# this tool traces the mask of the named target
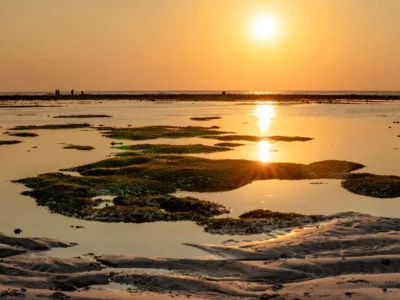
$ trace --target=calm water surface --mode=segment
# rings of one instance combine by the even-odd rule
[[[0,108],[0,125],[3,132],[12,126],[87,122],[93,125],[125,126],[166,125],[187,126],[191,125],[206,126],[218,125],[223,130],[252,135],[281,135],[314,137],[310,142],[248,142],[232,151],[198,156],[214,159],[227,158],[239,158],[272,162],[287,162],[308,163],[330,159],[346,160],[362,163],[367,167],[360,171],[389,175],[400,175],[400,126],[392,122],[400,120],[400,102],[368,104],[345,104],[341,105],[319,104],[280,104],[271,102],[259,103],[183,102],[97,101],[80,103],[71,101],[50,103],[61,107],[27,108]],[[36,130],[40,137],[30,138],[19,138],[23,144],[0,146],[0,161],[2,168],[0,175],[0,230],[10,235],[16,227],[23,228],[23,236],[43,236],[80,243],[76,248],[53,250],[51,254],[67,258],[89,252],[115,254],[132,254],[152,256],[183,257],[205,256],[204,252],[181,245],[185,242],[219,243],[230,238],[238,240],[263,239],[265,235],[239,237],[235,236],[215,236],[203,232],[202,228],[190,222],[135,224],[88,222],[49,213],[45,208],[37,207],[33,199],[19,194],[26,189],[23,185],[13,184],[10,180],[32,176],[47,172],[56,172],[60,169],[98,161],[118,151],[109,147],[112,140],[103,137],[95,130]],[[231,208],[233,217],[251,209],[262,208],[288,212],[331,214],[346,211],[357,211],[381,216],[400,217],[400,199],[378,199],[355,195],[341,188],[339,180],[321,180],[326,184],[312,185],[309,180],[294,181],[271,180],[254,182],[237,190],[219,193],[178,193],[221,203]],[[185,139],[164,139],[145,141],[151,143],[187,144],[199,143],[212,145],[218,142],[211,139],[189,138]],[[114,116],[103,119],[53,119],[54,115],[71,114],[105,114]],[[97,149],[88,152],[63,149],[61,143],[92,145]],[[199,117],[219,115],[222,119],[205,122],[191,121],[189,117]],[[72,229],[70,225],[83,225],[87,229],[81,230]],[[0,140],[16,139],[2,133]],[[127,144],[134,144],[134,141],[123,141]]]

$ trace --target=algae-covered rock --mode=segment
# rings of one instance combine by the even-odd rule
[[[225,142],[220,142],[222,143],[217,143],[213,146],[220,147],[229,147],[227,148],[242,146],[246,144],[239,143]]]
[[[218,204],[189,197],[181,198],[169,195],[179,190],[202,192],[212,192],[233,190],[256,180],[279,179],[296,179],[343,178],[353,171],[363,167],[359,164],[345,161],[323,161],[307,165],[288,163],[264,163],[256,161],[242,160],[214,160],[188,156],[132,153],[128,156],[116,157],[90,164],[65,170],[78,172],[83,176],[72,176],[59,173],[50,173],[15,181],[24,184],[33,190],[23,193],[36,199],[38,205],[46,206],[53,212],[77,218],[110,222],[142,222],[192,220],[199,221],[228,212],[225,207]],[[93,197],[110,195],[117,196],[114,200],[114,206],[99,207],[98,202]],[[269,217],[284,219],[283,215],[273,216],[271,211]],[[297,216],[293,215],[286,216],[291,220]],[[263,211],[264,217],[267,211]]]
[[[303,141],[309,141],[314,139],[309,137],[293,136],[268,136],[262,137],[258,136],[242,135],[204,135],[206,136],[201,136],[201,138],[213,139],[225,141],[246,141],[257,142],[266,140],[271,141],[277,142],[280,141],[286,142]]]
[[[119,146],[118,149],[125,150],[137,151],[141,151],[145,153],[156,154],[186,154],[205,153],[209,153],[229,151],[232,149],[226,147],[210,146],[198,144],[182,145],[155,144],[137,144],[135,145]]]
[[[30,132],[10,132],[7,134],[11,136],[24,137],[35,137],[39,136],[38,134]]]
[[[52,118],[108,118],[113,116],[102,114],[85,114],[83,115],[61,115],[55,116]]]
[[[181,198],[168,195],[170,193],[175,192],[175,188],[167,184],[158,181],[124,176],[85,176],[79,177],[67,175],[60,173],[47,173],[34,178],[28,178],[16,181],[24,184],[33,190],[22,193],[36,199],[38,205],[47,207],[53,212],[73,217],[90,220],[95,220],[107,222],[132,222],[136,223],[159,221],[197,220],[214,216],[229,212],[224,206],[218,204],[189,197]],[[92,197],[114,195],[119,196],[114,199],[115,206],[98,208],[98,202],[92,199]]]
[[[0,145],[5,145],[18,144],[22,142],[18,140],[17,140],[0,140]]]
[[[389,176],[377,175],[366,173],[356,173],[348,175],[342,183],[342,187],[356,194],[372,197],[381,198],[393,198],[400,197],[400,177],[396,176]]]
[[[268,210],[259,209],[244,213],[238,218],[211,218],[200,222],[201,225],[205,226],[205,231],[214,234],[246,235],[253,234],[269,233],[270,232],[279,229],[287,229],[306,225],[328,220],[330,217],[319,215],[304,215],[296,213],[291,213],[275,212]]]
[[[190,118],[191,120],[196,121],[204,121],[217,120],[222,118],[220,117],[194,117]]]
[[[102,127],[98,128],[104,136],[111,138],[117,139],[140,140],[149,140],[161,138],[171,139],[174,138],[183,138],[198,137],[208,135],[216,135],[230,133],[216,130],[218,128],[213,127],[209,127],[189,126],[185,127],[167,126],[146,126],[144,127],[114,128],[115,127]]]
[[[87,128],[91,126],[91,125],[86,123],[83,123],[79,124],[56,124],[38,125],[18,126],[15,127],[10,129],[11,130],[41,130],[46,129],[50,130],[63,129],[74,129]]]
[[[96,149],[92,146],[84,145],[78,145],[68,144],[63,147],[63,149],[73,149],[83,151],[88,151]]]

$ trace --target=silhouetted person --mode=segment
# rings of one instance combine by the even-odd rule
[[[81,95],[84,95],[84,93],[85,92],[81,91]]]
[[[71,95],[74,95],[74,89],[71,90]]]

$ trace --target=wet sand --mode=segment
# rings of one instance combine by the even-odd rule
[[[262,161],[308,163],[321,160],[336,159],[352,161],[366,165],[365,171],[382,175],[400,175],[399,165],[395,163],[399,159],[398,144],[399,125],[392,123],[400,119],[398,103],[360,105],[301,104],[290,106],[281,106],[268,103],[241,106],[227,103],[163,103],[124,101],[101,103],[94,101],[84,104],[72,100],[58,103],[64,107],[8,108],[2,109],[0,125],[3,130],[20,125],[39,125],[73,123],[73,119],[57,120],[53,116],[64,114],[111,114],[113,118],[88,120],[92,125],[119,126],[171,125],[184,126],[198,125],[188,117],[222,116],[220,120],[208,121],[207,126],[220,126],[221,130],[234,131],[244,135],[268,135],[309,136],[315,139],[304,143],[272,143],[250,142],[229,152],[194,155],[207,158],[242,158]],[[46,209],[37,207],[33,199],[19,195],[25,188],[9,181],[99,161],[121,150],[111,148],[111,141],[92,129],[75,129],[71,130],[35,130],[39,137],[21,138],[24,143],[2,146],[0,150],[1,164],[7,172],[2,172],[0,178],[0,230],[11,236],[17,226],[24,230],[21,236],[41,236],[79,243],[76,247],[52,249],[48,254],[37,255],[69,258],[91,252],[100,255],[132,255],[191,259],[200,258],[215,259],[223,242],[229,239],[236,241],[230,247],[250,250],[257,247],[261,250],[272,236],[264,234],[255,236],[216,236],[203,232],[201,228],[190,222],[139,224],[108,224],[78,220],[48,213]],[[332,214],[350,210],[378,216],[397,217],[400,206],[399,199],[378,199],[352,194],[342,188],[339,180],[322,180],[325,184],[313,185],[311,181],[288,181],[274,180],[266,182],[257,182],[233,191],[218,193],[180,193],[223,204],[234,209],[230,216],[236,216],[251,209],[263,208],[287,212],[292,211],[307,214]],[[363,272],[356,268],[357,273],[346,274],[353,267],[346,266],[343,278],[330,273],[330,277],[305,282],[284,284],[285,288],[277,293],[290,299],[297,297],[303,298],[305,293],[310,292],[309,296],[317,298],[325,294],[334,295],[339,299],[346,297],[345,292],[354,292],[353,299],[396,299],[395,282],[399,282],[397,267],[383,270],[393,274],[377,275],[357,275]],[[399,231],[396,226],[389,234],[380,221],[371,227],[369,241],[352,238],[364,242],[351,249],[342,249],[343,253],[375,251],[378,239],[388,241],[396,239]],[[152,144],[195,144],[214,145],[216,141],[194,138],[176,140],[162,139],[145,142]],[[89,142],[96,149],[88,152],[64,150],[60,143],[85,145]],[[259,290],[268,291],[268,287],[249,287],[245,290],[252,293],[250,299],[260,296]],[[382,261],[384,255],[394,255],[396,251],[388,246],[389,251],[377,253],[373,260]],[[352,280],[353,277],[368,280],[371,284],[357,283],[336,284],[338,282]],[[189,292],[200,297],[218,299],[197,290]],[[314,295],[309,290],[314,283],[320,286],[320,291]],[[250,245],[244,240],[258,240],[263,242]],[[383,273],[378,264],[373,266],[373,270]],[[81,225],[86,229],[74,229],[70,225]],[[345,228],[330,230],[342,234]],[[5,140],[13,138],[3,134],[0,139]],[[138,144],[131,141],[123,141],[125,145]],[[256,111],[259,106],[264,107],[258,115]],[[332,251],[327,257],[338,257]],[[189,247],[181,244],[188,243],[197,247]],[[393,260],[397,263],[397,258],[393,256],[388,260]],[[310,260],[306,264],[317,264]],[[397,219],[389,223],[397,224]],[[383,293],[385,286],[389,291]],[[323,238],[332,239],[332,235]]]

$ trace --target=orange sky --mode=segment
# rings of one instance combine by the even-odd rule
[[[400,90],[400,0],[394,0],[160,0],[0,0],[0,92],[15,91],[51,91],[57,88],[64,90],[74,89],[88,91],[181,90]],[[279,25],[275,37],[267,41],[256,40],[251,30],[251,25],[255,18],[261,15],[274,15]]]

